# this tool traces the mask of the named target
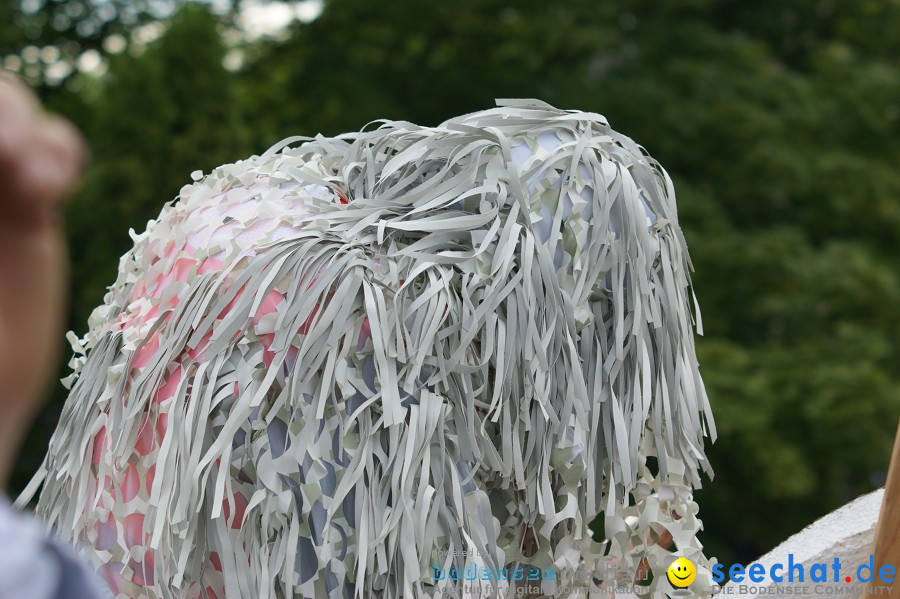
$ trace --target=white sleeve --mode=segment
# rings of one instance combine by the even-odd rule
[[[71,548],[50,539],[36,521],[12,509],[4,497],[0,497],[0,599],[103,599],[111,595],[103,592],[104,588],[98,577],[79,560]]]
[[[39,525],[11,508],[5,498],[0,498],[0,599],[49,599],[55,596],[61,580],[61,566],[46,549],[47,544],[45,536]]]

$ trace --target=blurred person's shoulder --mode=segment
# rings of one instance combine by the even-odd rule
[[[99,581],[78,559],[70,548],[49,538],[37,522],[28,516],[13,509],[4,496],[0,495],[0,599],[104,599],[112,596],[107,592],[103,592]]]

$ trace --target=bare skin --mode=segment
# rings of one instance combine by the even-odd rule
[[[84,146],[76,129],[62,118],[45,114],[31,92],[17,79],[0,71],[0,489],[5,485],[19,442],[40,403],[49,377],[55,372],[64,316],[67,261],[60,211],[62,201],[76,182],[84,162]]]

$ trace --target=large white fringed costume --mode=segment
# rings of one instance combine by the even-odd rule
[[[659,164],[597,114],[559,110],[537,101],[504,101],[496,108],[455,118],[433,129],[389,120],[373,130],[330,138],[292,138],[257,156],[195,176],[121,260],[120,274],[81,340],[70,334],[76,354],[70,394],[42,469],[19,502],[27,501],[43,482],[37,513],[78,545],[122,597],[357,597],[490,596],[517,586],[501,574],[509,565],[530,564],[555,574],[541,588],[549,595],[564,592],[576,567],[595,569],[604,553],[627,569],[646,559],[655,576],[646,593],[672,591],[662,574],[675,556],[687,556],[701,569],[696,588],[707,582],[691,491],[705,469],[704,438],[715,434],[694,351],[690,266],[670,180]],[[587,524],[603,511],[607,542],[592,541]],[[664,526],[675,538],[671,551],[654,544]],[[644,466],[649,455],[658,463],[658,475]],[[444,577],[451,567],[475,576]]]

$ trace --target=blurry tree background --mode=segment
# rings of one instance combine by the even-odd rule
[[[131,246],[128,229],[142,230],[195,171],[260,152],[286,135],[350,132],[382,117],[434,125],[451,116],[492,106],[495,97],[538,97],[560,107],[600,111],[617,130],[632,136],[665,166],[675,181],[682,224],[691,250],[705,330],[698,349],[721,438],[709,451],[717,477],[698,492],[707,551],[724,562],[751,560],[824,513],[882,484],[900,408],[900,266],[900,34],[899,0],[685,0],[681,2],[573,0],[458,0],[451,2],[343,0],[291,2],[253,2],[253,8],[291,9],[308,16],[271,35],[253,35],[242,24],[248,2],[185,3],[174,0],[0,0],[0,61],[32,81],[45,101],[84,128],[92,147],[92,164],[67,213],[72,255],[71,329],[83,334],[88,314],[114,279],[119,256]],[[37,468],[65,396],[59,385],[28,440],[13,483],[14,494]]]

